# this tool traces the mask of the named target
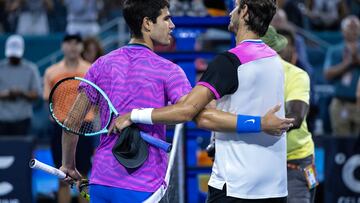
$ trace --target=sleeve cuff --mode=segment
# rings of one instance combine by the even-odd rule
[[[198,82],[197,85],[199,85],[207,87],[214,95],[217,100],[221,98],[220,95],[214,87],[210,84],[206,82]]]

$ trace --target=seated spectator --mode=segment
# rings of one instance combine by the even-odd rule
[[[170,12],[175,16],[185,16],[183,15],[190,16],[205,16],[208,14],[203,2],[203,0],[172,0],[170,3]]]
[[[284,4],[283,3],[283,8],[286,13],[288,17],[289,21],[300,27],[304,28],[305,26],[304,18],[303,13],[302,13],[300,8],[303,7],[304,7],[304,1],[306,0],[286,0]]]
[[[16,30],[17,21],[19,16],[21,4],[20,0],[4,0],[5,5],[5,9],[4,18],[5,16],[4,23],[4,28],[5,32],[15,32]]]
[[[108,22],[113,19],[118,17],[122,17],[122,6],[123,0],[102,0],[104,1],[103,6],[99,13],[99,21],[100,23],[104,23]]]
[[[330,29],[334,30],[339,28],[340,21],[347,15],[347,7],[346,0],[305,0],[305,6],[301,8],[302,13],[309,18],[310,28],[320,30],[326,29]]]
[[[330,117],[334,135],[339,136],[357,136],[360,132],[360,118],[356,108],[356,88],[357,88],[360,75],[360,52],[359,48],[360,22],[356,16],[349,16],[341,22],[341,27],[344,39],[343,43],[333,47],[328,52],[325,60],[324,69],[325,67],[324,75],[326,79],[334,85],[335,91],[330,107]]]
[[[15,1],[20,1],[20,8],[21,12],[18,20],[16,32],[19,34],[24,35],[47,35],[49,32],[49,25],[48,21],[47,12],[53,9],[53,1],[51,0],[17,0]]]
[[[0,135],[7,135],[11,136],[16,135],[27,135],[29,132],[31,124],[32,113],[32,104],[36,99],[40,98],[41,92],[40,77],[38,69],[35,64],[23,59],[24,47],[24,39],[18,35],[12,35],[6,40],[5,55],[7,59],[0,61]]]
[[[53,2],[53,10],[52,8],[51,12],[48,12],[48,16],[50,32],[58,32],[62,33],[65,31],[66,27],[66,14],[67,16],[66,8],[63,3],[63,0],[52,0]]]
[[[69,0],[62,0],[67,9],[67,21],[66,32],[76,34],[74,33],[78,33],[84,36],[94,36],[98,34],[100,30],[100,27],[98,23],[98,14],[101,9],[98,5],[102,5],[102,0],[75,0],[77,1]]]
[[[360,17],[360,0],[349,0],[347,1],[349,10],[349,15],[357,15],[355,16]]]
[[[208,14],[215,17],[218,16],[227,16],[227,9],[225,3],[225,1],[213,0],[204,0],[204,5],[206,6]]]
[[[284,10],[280,9],[278,9],[271,23],[272,26],[277,29],[282,30],[286,30],[290,32],[294,32],[295,32],[295,42],[294,41],[297,54],[297,60],[295,65],[296,65],[304,70],[308,73],[310,77],[312,77],[313,69],[310,64],[308,58],[306,50],[306,46],[304,38],[301,35],[297,34],[296,35],[295,28],[292,23],[288,22],[287,15]]]
[[[5,7],[6,3],[5,5],[6,2],[4,0],[0,0],[0,34],[4,32],[5,30],[6,18]]]

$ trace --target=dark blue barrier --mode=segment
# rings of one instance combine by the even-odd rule
[[[32,203],[32,189],[31,174],[31,170],[28,165],[28,163],[32,155],[33,147],[33,139],[30,137],[0,137],[0,202],[19,203]]]
[[[324,202],[329,203],[360,203],[360,143],[354,138],[337,138],[325,136],[320,137],[316,137],[315,141],[317,147],[322,147],[325,153],[324,162],[324,169],[325,174],[324,183]]]

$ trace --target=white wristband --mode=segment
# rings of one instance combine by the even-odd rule
[[[154,108],[146,108],[142,109],[133,109],[131,113],[131,118],[130,118],[133,123],[151,124],[153,124],[151,117],[151,116],[153,109]]]

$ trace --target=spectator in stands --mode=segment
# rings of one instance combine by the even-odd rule
[[[225,1],[211,0],[203,0],[204,4],[207,9],[207,13],[211,16],[217,17],[215,16],[226,16],[228,15],[227,11],[227,7],[226,6]]]
[[[81,58],[81,53],[83,48],[82,39],[79,34],[66,34],[63,40],[62,49],[64,55],[64,59],[58,63],[53,65],[46,70],[44,77],[44,88],[43,97],[46,102],[49,98],[49,95],[52,87],[60,80],[67,77],[83,77],[90,67],[92,65]],[[83,177],[87,177],[91,167],[91,162],[90,162],[93,151],[93,142],[91,137],[79,137],[79,144],[76,151],[76,157],[77,155],[76,164],[77,168]],[[51,138],[51,147],[53,159],[56,167],[60,168],[61,164],[62,151],[61,145],[62,129],[56,122],[52,121],[54,132]],[[59,182],[58,203],[69,203],[71,200],[69,185],[61,181]],[[79,202],[86,202],[85,198],[79,197]]]
[[[305,6],[300,7],[303,14],[309,18],[309,25],[311,29],[323,30],[324,29],[338,29],[339,25],[341,21],[347,14],[347,7],[346,0],[305,0]]]
[[[21,10],[18,21],[17,26],[16,33],[23,35],[47,35],[49,32],[49,25],[48,21],[47,12],[53,9],[53,0],[15,0],[20,2],[20,10]]]
[[[288,22],[287,15],[284,10],[280,9],[278,9],[271,23],[271,25],[275,28],[279,30],[287,30],[291,32],[295,32],[294,34],[295,38],[290,41],[294,41],[293,45],[295,45],[296,50],[292,50],[296,52],[296,58],[293,59],[296,61],[294,61],[296,65],[304,70],[308,73],[310,77],[312,77],[313,69],[310,64],[308,58],[308,56],[306,50],[306,46],[304,38],[300,35],[296,34],[295,29],[295,28],[292,23]]]
[[[283,8],[286,13],[288,17],[289,21],[300,27],[304,28],[305,26],[304,17],[302,13],[300,8],[304,7],[304,1],[306,0],[286,0],[284,4]]]
[[[356,110],[356,90],[360,74],[360,54],[359,46],[360,44],[358,39],[360,34],[360,20],[355,16],[349,16],[342,21],[341,25],[344,41],[342,44],[332,47],[328,52],[325,61],[324,67],[325,69],[324,74],[325,78],[333,84],[335,88],[335,92],[330,107],[330,117],[334,135],[339,136],[357,136],[360,132],[360,117]]]
[[[360,17],[360,0],[349,0],[347,1],[349,10],[349,15],[355,15],[359,17]]]
[[[207,15],[207,11],[204,5],[203,0],[172,0],[170,4],[170,10],[172,14],[172,15],[177,16],[185,16],[183,15],[190,16],[205,16]]]
[[[0,135],[27,135],[31,126],[32,110],[32,102],[41,97],[41,91],[40,76],[36,65],[22,58],[25,49],[24,40],[20,35],[12,35],[7,39],[5,49],[5,55],[7,59],[0,61]]]
[[[6,14],[5,9],[6,1],[4,0],[0,0],[0,34],[4,32],[5,30],[6,18]]]
[[[110,21],[116,18],[121,17],[122,17],[122,4],[124,0],[103,0],[104,4],[103,2],[104,7],[100,10],[99,15],[99,22],[101,23],[105,23]]]
[[[52,0],[53,2],[53,9],[52,11],[48,13],[49,24],[50,32],[63,32],[66,30],[66,26],[67,22],[66,21],[66,17],[67,13],[66,8],[63,3],[63,0]]]
[[[20,0],[4,0],[5,2],[5,11],[4,15],[5,15],[4,23],[5,21],[4,26],[5,32],[14,32],[16,31],[16,27],[21,5],[20,4]]]
[[[77,1],[69,0],[62,0],[67,9],[67,23],[66,32],[71,33],[79,33],[83,36],[94,36],[98,34],[100,30],[100,27],[98,23],[98,14],[101,9],[103,3],[102,0],[75,0]]]
[[[84,48],[82,54],[81,52],[81,56],[83,57],[83,59],[92,64],[94,62],[101,56],[104,54],[103,48],[100,41],[95,37],[86,37],[83,42]]]

